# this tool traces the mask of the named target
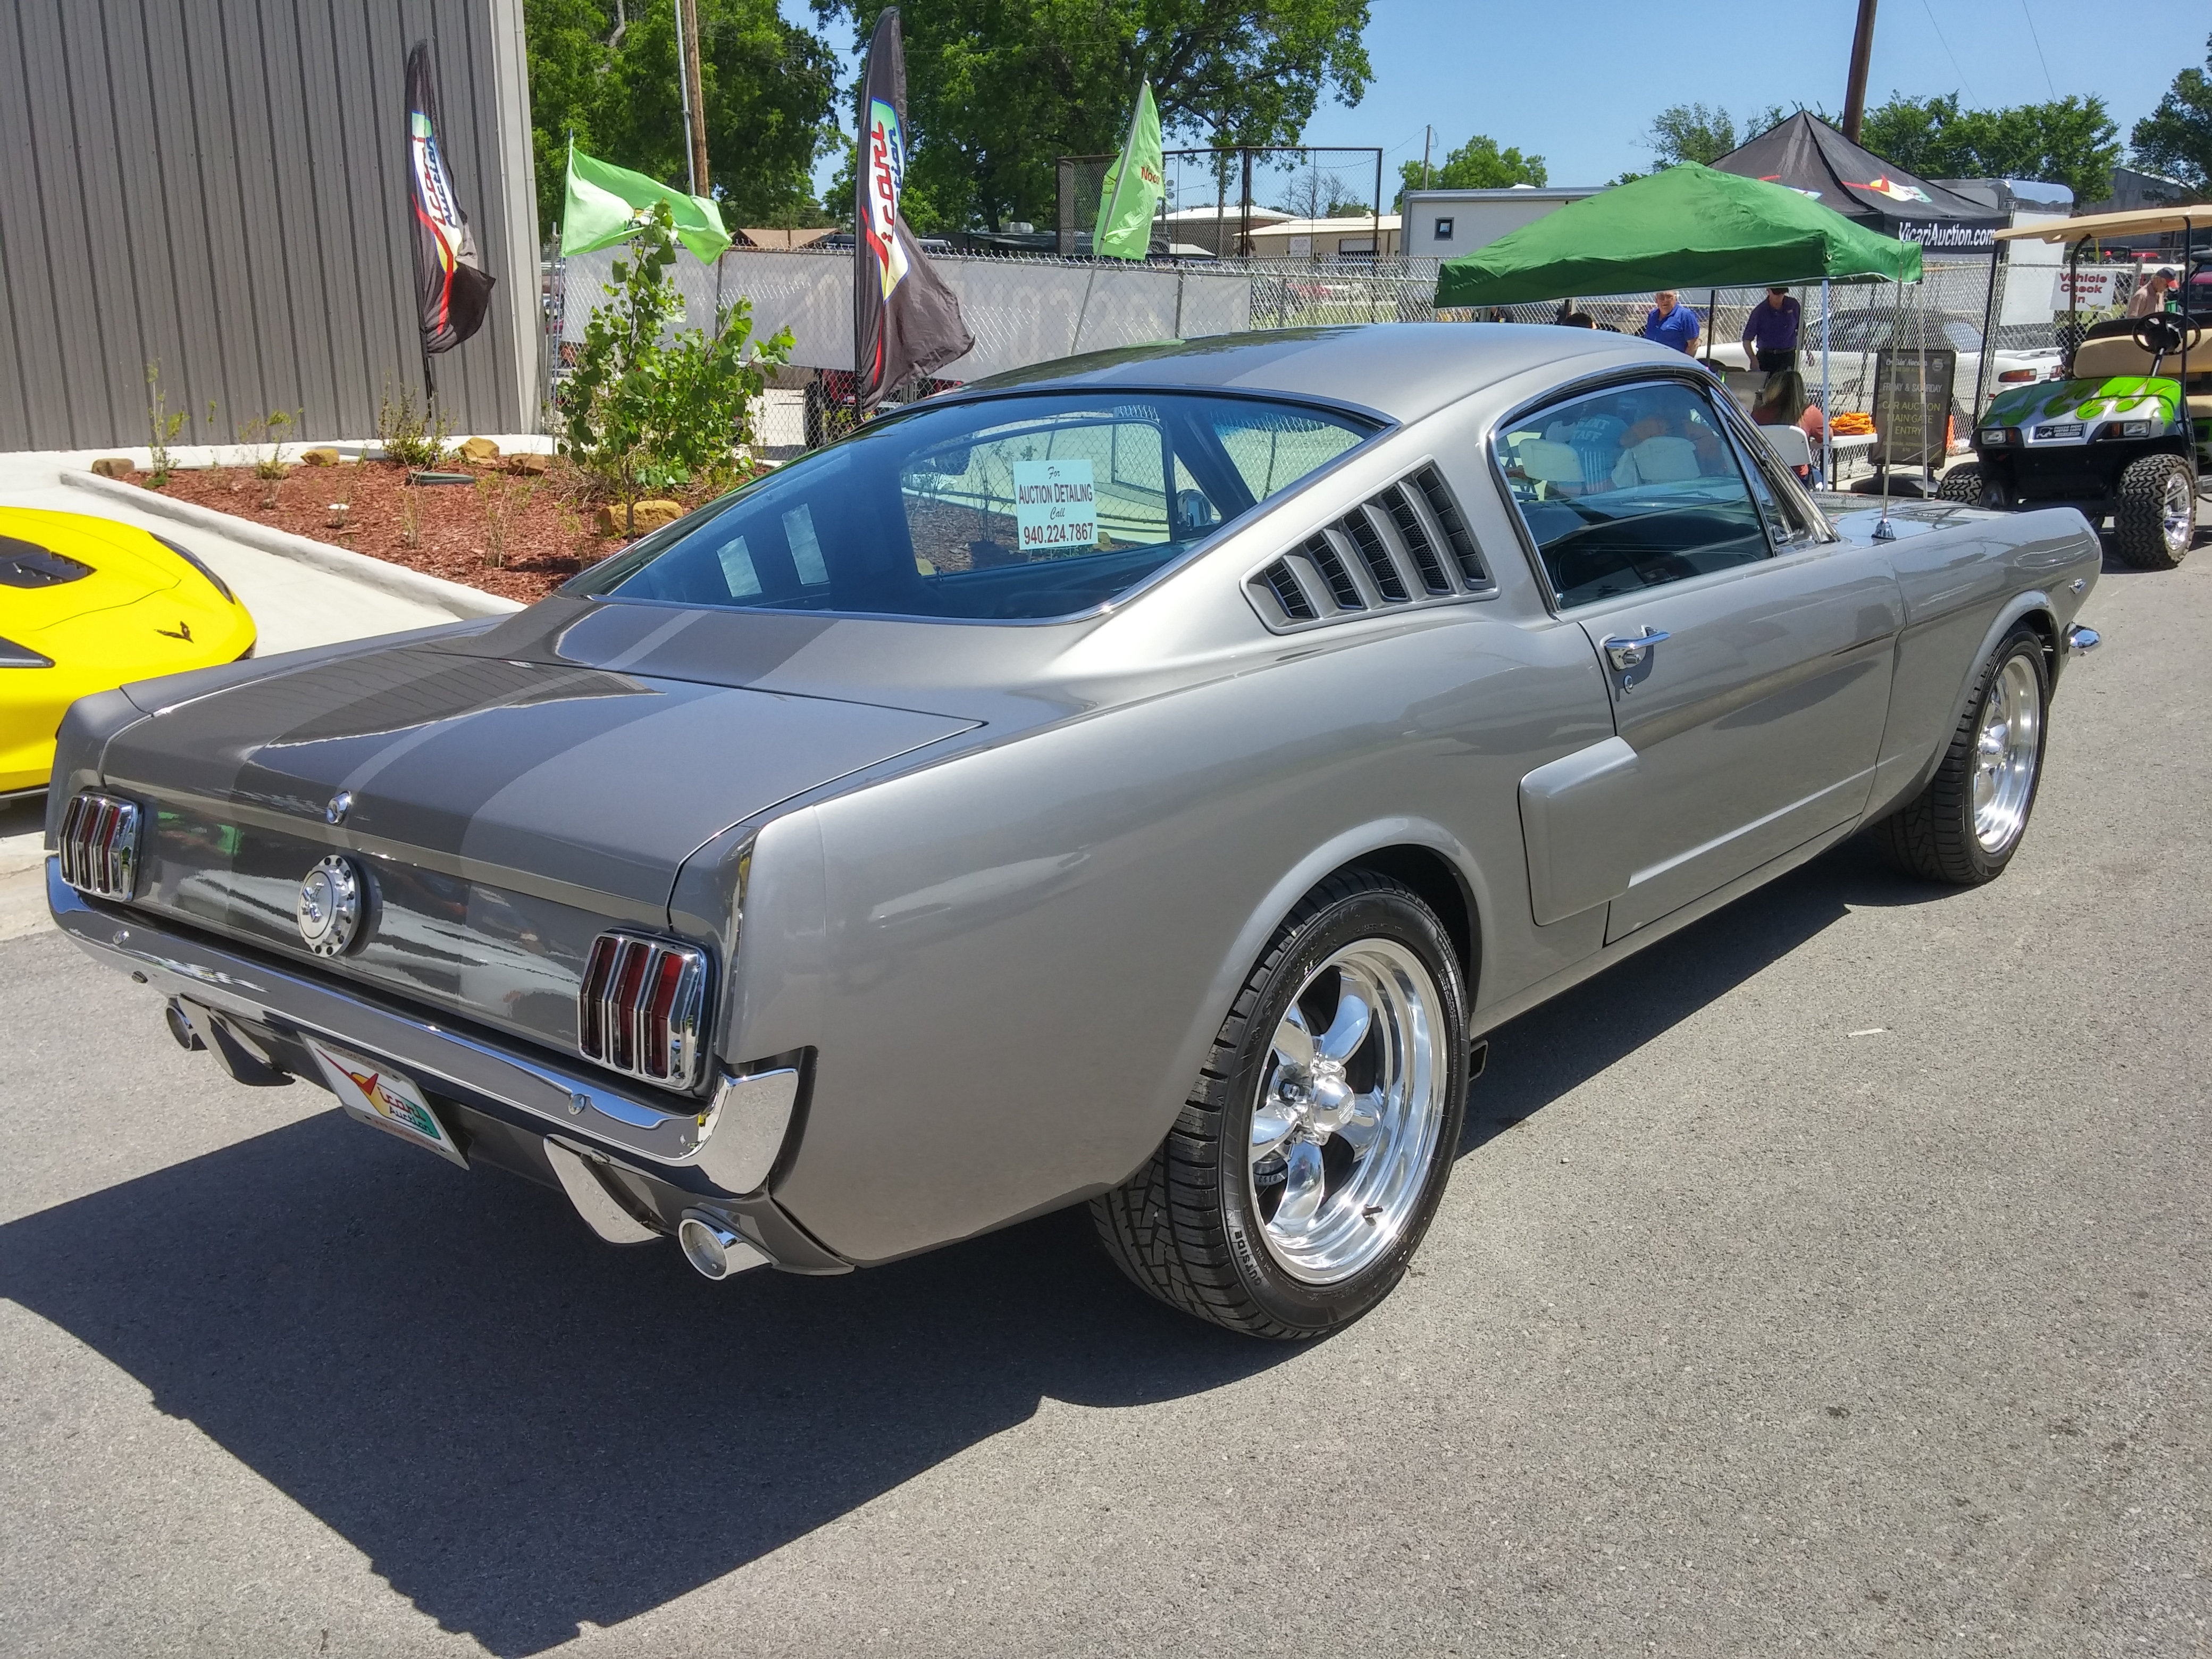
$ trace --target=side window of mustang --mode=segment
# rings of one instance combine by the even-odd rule
[[[1765,525],[1719,417],[1704,397],[1685,383],[1671,380],[1613,388],[1531,412],[1501,427],[1493,441],[1498,465],[1562,608],[1571,608],[1771,556]]]

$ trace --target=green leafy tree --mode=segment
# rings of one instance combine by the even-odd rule
[[[634,504],[642,495],[702,482],[717,485],[747,470],[738,447],[750,438],[750,412],[765,387],[765,368],[787,362],[794,338],[787,328],[763,343],[751,342],[750,304],[742,300],[719,317],[714,334],[679,328],[684,302],[667,273],[677,258],[673,222],[666,204],[658,203],[632,242],[628,258],[614,261],[605,303],[592,310],[574,372],[562,387],[562,447],[585,472],[624,506],[626,528],[635,530]]]
[[[1548,182],[1545,160],[1540,155],[1525,155],[1516,148],[1501,149],[1494,139],[1479,133],[1445,155],[1441,161],[1425,167],[1419,160],[1401,164],[1401,185],[1398,198],[1401,204],[1406,191],[1424,187],[1425,173],[1430,187],[1452,189],[1502,189],[1522,184],[1541,185]]]
[[[541,236],[553,235],[561,212],[568,137],[590,155],[680,185],[686,177],[686,150],[677,64],[673,0],[623,0],[619,26],[612,0],[525,0]],[[830,117],[838,91],[836,57],[816,34],[783,21],[774,0],[697,0],[703,98],[711,187],[732,226],[820,223],[810,186],[813,160],[835,137]]]
[[[908,216],[918,230],[1055,220],[1058,155],[1110,153],[1120,146],[1141,80],[1151,78],[1164,133],[1222,145],[1295,143],[1324,94],[1356,105],[1372,76],[1363,39],[1369,0],[933,0],[903,9],[911,123]],[[888,0],[813,0],[819,17],[848,19],[861,48]],[[829,198],[841,216],[850,214],[850,170]]]
[[[2135,124],[2130,137],[2136,163],[2148,171],[2179,179],[2197,191],[2212,191],[2212,36],[2208,36],[2205,68],[2183,69],[2153,112]]]
[[[1740,121],[1723,108],[1697,103],[1671,105],[1655,117],[1642,141],[1661,169],[1691,161],[1708,166],[1786,118],[1789,112],[1778,104],[1745,114]],[[1615,182],[1626,182],[1642,174],[1629,173]]]
[[[1925,178],[2011,177],[2064,183],[2079,201],[2096,200],[2110,194],[2111,170],[2121,156],[2117,129],[2100,97],[2069,97],[1994,110],[1964,109],[1956,93],[1917,100],[1893,94],[1886,103],[1866,112],[1860,140],[1866,149],[1906,171]]]

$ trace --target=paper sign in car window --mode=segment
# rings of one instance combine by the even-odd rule
[[[1071,550],[1096,548],[1097,539],[1092,463],[1085,458],[1013,462],[1012,467],[1019,550],[1026,558],[1046,557]]]

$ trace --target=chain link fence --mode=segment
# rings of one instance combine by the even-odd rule
[[[935,385],[967,380],[1093,350],[1252,331],[1389,322],[1558,322],[1570,307],[1600,328],[1638,334],[1652,304],[1651,295],[1595,295],[1480,310],[1436,307],[1436,258],[1159,260],[1132,264],[1024,252],[933,252],[933,264],[959,298],[975,349],[938,371]],[[2041,378],[2056,364],[2057,332],[2047,307],[2026,305],[2029,319],[1997,327],[1995,352],[1984,350],[1984,319],[2007,315],[2006,281],[2017,273],[2031,303],[2046,292],[2051,273],[2041,266],[1996,266],[1987,261],[1929,258],[1919,285],[1863,284],[1791,287],[1802,316],[1799,365],[1812,399],[1832,414],[1872,410],[1883,353],[1929,345],[1956,352],[1951,416],[1960,435],[2005,375]],[[672,274],[685,300],[687,325],[711,329],[720,311],[749,300],[757,337],[789,326],[797,343],[786,389],[851,368],[851,248],[792,251],[734,250],[710,265],[681,254]],[[556,397],[617,254],[611,251],[556,263],[548,287]],[[1763,287],[1682,291],[1703,326],[1700,353],[1741,361],[1739,342]],[[1760,378],[1740,369],[1726,374],[1730,391],[1747,404]],[[802,440],[781,429],[763,438],[781,449]],[[817,414],[803,440],[817,442],[823,428]],[[834,408],[839,395],[813,400]]]

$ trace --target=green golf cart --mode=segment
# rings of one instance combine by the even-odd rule
[[[2203,315],[2185,310],[2103,320],[2089,327],[2056,379],[2004,388],[1980,414],[1973,434],[1977,460],[1954,465],[1945,474],[1938,492],[1946,499],[2007,509],[2072,504],[2096,524],[2111,518],[2116,550],[2128,563],[2141,568],[2172,568],[2183,562],[2193,540],[2198,516],[2198,479],[2212,471],[2212,355]],[[2070,242],[2073,265],[2090,240],[2173,230],[2185,232],[2181,301],[2202,313],[2211,263],[2194,258],[2193,220],[2212,226],[2212,208],[2169,208],[2051,222],[1998,233],[2000,238]]]

